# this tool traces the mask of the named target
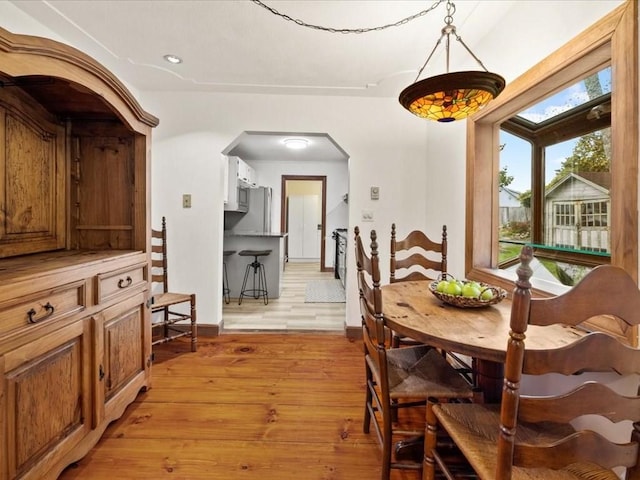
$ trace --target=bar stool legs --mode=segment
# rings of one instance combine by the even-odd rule
[[[235,250],[224,250],[223,253],[223,286],[222,291],[224,300],[226,304],[230,304],[230,292],[228,279],[227,272],[226,262],[226,258],[236,252]]]
[[[270,254],[272,250],[243,250],[239,252],[239,256],[253,256],[254,258],[253,262],[249,263],[246,268],[238,304],[240,305],[244,296],[250,296],[256,299],[263,298],[266,306],[268,303],[268,295],[266,275],[264,265],[257,259],[261,256],[266,256]],[[251,288],[246,288],[250,273],[253,273]]]

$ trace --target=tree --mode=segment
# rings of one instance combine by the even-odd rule
[[[610,171],[610,159],[606,152],[605,143],[608,137],[608,129],[589,133],[579,138],[570,156],[566,158],[547,187],[553,186],[570,173],[591,172],[606,172]]]
[[[504,166],[499,172],[499,186],[503,188],[506,187],[513,182],[514,178],[513,176],[508,175],[507,170],[507,166]]]

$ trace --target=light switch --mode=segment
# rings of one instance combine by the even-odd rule
[[[378,186],[372,186],[370,190],[370,194],[371,200],[378,200],[379,198],[379,196],[380,190]]]
[[[182,203],[183,208],[191,208],[192,205],[191,194],[183,194]]]
[[[374,219],[374,215],[372,210],[362,210],[362,221],[365,222],[373,222]]]

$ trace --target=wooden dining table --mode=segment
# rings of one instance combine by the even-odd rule
[[[509,336],[511,301],[507,298],[497,304],[478,308],[461,308],[444,303],[433,295],[429,289],[430,281],[411,281],[389,284],[382,287],[383,308],[385,320],[389,327],[401,334],[437,348],[475,358],[477,377],[477,387],[482,391],[485,401],[494,403],[500,401],[503,379],[503,365],[505,361],[507,344]],[[527,331],[526,349],[542,350],[560,347],[574,342],[577,337],[585,336],[586,332],[572,327],[556,325],[548,327],[530,326]]]

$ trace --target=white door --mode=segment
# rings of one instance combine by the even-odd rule
[[[288,197],[288,222],[289,226],[288,249],[288,254],[289,260],[319,260],[320,256],[320,246],[319,239],[320,231],[318,230],[319,218],[319,197],[316,195],[293,195]]]

